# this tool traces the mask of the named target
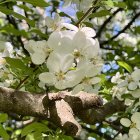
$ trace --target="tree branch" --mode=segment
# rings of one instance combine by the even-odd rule
[[[100,38],[102,32],[106,26],[116,14],[120,11],[122,11],[122,8],[117,9],[113,14],[112,13],[110,17],[106,19],[104,23],[102,24],[97,33],[95,37],[96,39],[96,37]]]
[[[116,38],[122,33],[124,33],[132,24],[140,15],[140,12],[139,12],[136,14],[135,15],[129,23],[121,30],[115,35],[108,40],[106,41],[101,42],[101,46],[104,45],[108,44],[108,43]]]
[[[10,88],[0,87],[0,111],[2,111],[8,113],[14,113],[25,116],[31,116],[38,117],[43,119],[47,119],[63,129],[64,129],[67,135],[72,135],[74,136],[79,134],[81,130],[81,126],[80,125],[74,117],[75,115],[85,122],[90,124],[94,124],[97,122],[102,122],[107,116],[120,111],[124,111],[125,109],[124,103],[120,101],[116,99],[115,99],[108,103],[103,106],[102,107],[103,103],[101,97],[93,93],[91,94],[84,92],[80,92],[75,95],[71,95],[69,92],[63,91],[56,93],[50,93],[46,94],[40,93],[41,94],[35,93],[32,94],[28,92],[18,91]]]
[[[71,135],[78,135],[81,129],[81,127],[74,117],[74,112],[78,112],[80,110],[84,110],[88,108],[98,107],[102,105],[102,102],[101,97],[95,94],[89,94],[84,92],[80,92],[76,95],[72,95],[68,92],[52,93],[44,94],[39,93],[41,94],[36,93],[32,94],[28,92],[19,91],[12,89],[8,88],[0,87],[0,111],[2,111],[8,113],[14,113],[25,116],[30,116],[39,117],[43,119],[47,119],[51,121],[58,126],[65,130],[66,134]]]
[[[123,101],[119,101],[118,99],[115,99],[107,103],[103,106],[95,110],[91,109],[85,111],[87,112],[82,111],[77,113],[76,115],[85,122],[91,124],[95,124],[97,122],[101,122],[105,120],[105,118],[117,112],[124,111],[126,108],[126,106],[125,106]]]

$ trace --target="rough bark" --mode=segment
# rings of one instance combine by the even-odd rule
[[[29,116],[41,117],[41,118],[50,120],[51,121],[55,124],[62,128],[66,133],[66,134],[75,136],[79,134],[81,129],[80,125],[75,118],[75,114],[77,116],[85,122],[92,123],[92,124],[98,121],[102,121],[106,116],[116,112],[122,110],[122,108],[119,101],[114,102],[114,104],[107,104],[103,106],[102,107],[103,103],[101,97],[93,93],[91,94],[83,92],[79,92],[79,93],[75,95],[71,95],[69,92],[63,91],[65,92],[53,93],[44,94],[42,93],[33,93],[25,92],[3,87],[0,87],[0,111],[10,113],[12,112],[20,115]],[[117,109],[116,107],[119,103],[119,107]],[[89,114],[89,109],[93,110],[92,111],[91,110]],[[123,102],[122,105],[123,107]]]
[[[118,112],[125,111],[126,107],[127,106],[125,106],[123,101],[119,101],[118,99],[115,99],[107,103],[101,107],[95,110],[96,109],[92,110],[94,109],[89,109],[85,111],[82,111],[77,114],[77,116],[83,120],[85,122],[91,124],[95,124],[97,122],[101,122],[105,120],[105,118],[113,114]]]

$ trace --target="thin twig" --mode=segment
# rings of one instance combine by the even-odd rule
[[[15,89],[18,90],[25,82],[30,76],[29,75],[27,76],[22,80],[20,82]],[[34,73],[37,69],[38,70],[39,67],[37,67],[33,70]]]
[[[121,8],[117,9],[113,14],[112,13],[110,17],[106,19],[104,23],[102,24],[97,33],[95,37],[96,39],[96,37],[100,37],[102,32],[106,26],[117,13],[123,9]]]
[[[129,23],[121,30],[115,35],[108,40],[107,41],[103,41],[101,44],[101,45],[105,45],[109,43],[111,41],[118,37],[120,34],[125,32],[133,23],[140,15],[140,12],[139,12],[136,14],[135,15]]]

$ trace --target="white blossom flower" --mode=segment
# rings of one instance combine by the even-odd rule
[[[135,140],[136,138],[137,140],[139,136],[140,139],[140,120],[139,122],[140,116],[140,112],[136,112],[131,116],[131,120],[130,120],[127,118],[122,118],[120,121],[121,124],[126,127],[130,127],[129,132],[129,136],[133,138]]]
[[[83,69],[84,73],[83,74],[83,78],[81,82],[79,83],[81,84],[76,85],[76,86],[73,90],[73,94],[78,93],[80,91],[85,91],[91,93],[93,93],[94,91],[94,93],[98,91],[98,90],[97,86],[96,88],[93,88],[93,84],[94,85],[98,84],[101,80],[97,75],[100,73],[101,69],[95,66],[90,63],[83,61],[85,62],[80,62],[77,67],[77,68],[82,69]]]
[[[122,95],[128,92],[127,87],[121,87],[121,88],[117,86],[113,86],[113,87],[110,92],[112,93],[112,96],[113,98],[116,97],[120,100],[123,100]]]
[[[60,16],[58,16],[60,15],[56,13],[54,17],[54,18],[49,17],[49,16],[45,18],[45,20],[47,27],[54,31],[55,30],[61,26],[59,25],[63,22]]]
[[[129,137],[127,134],[124,134],[120,133],[115,139],[116,140],[133,140],[130,138]]]
[[[116,75],[111,78],[111,82],[113,83],[117,83],[123,81],[121,80],[122,74],[121,76],[120,72],[117,72]]]
[[[14,53],[13,47],[10,42],[6,42],[0,41],[0,57],[5,57],[10,56],[8,57],[13,57],[13,51]]]
[[[136,69],[136,71],[135,69],[129,77],[129,74],[126,78],[126,79],[128,82],[128,89],[130,90],[134,90],[138,88],[140,79],[140,69]]]
[[[54,85],[57,89],[65,89],[69,87],[72,87],[79,83],[82,79],[82,76],[83,74],[81,70],[70,70],[70,66],[71,67],[74,60],[74,57],[70,54],[65,54],[61,55],[57,53],[52,53],[49,57],[47,62],[47,66],[49,70],[49,72],[45,72],[40,74],[39,77],[40,81],[41,81],[50,85]]]
[[[131,92],[131,94],[132,96],[136,98],[140,98],[140,89],[137,89]]]
[[[62,23],[61,26],[61,28],[65,27],[66,28],[73,31],[78,32],[79,30],[83,32],[86,36],[87,37],[89,37],[90,38],[95,36],[96,34],[95,30],[89,27],[83,27],[79,28],[74,25],[67,23]]]

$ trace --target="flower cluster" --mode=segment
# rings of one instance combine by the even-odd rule
[[[132,114],[131,119],[126,118],[122,118],[120,121],[120,123],[124,126],[129,128],[129,132],[127,136],[127,134],[122,135],[121,133],[116,139],[116,140],[120,139],[125,140],[139,140],[140,138],[140,122],[139,120],[140,116],[140,112],[137,112],[138,108],[140,104],[140,86],[140,69],[136,69],[130,74],[121,75],[120,73],[116,73],[116,75],[112,77],[111,82],[117,84],[112,89],[113,96],[116,96],[119,100],[123,100],[122,95],[127,94],[129,94],[133,97],[129,98],[125,97],[125,99],[124,104],[128,106],[128,110],[126,108],[126,112],[129,111],[129,113],[133,113]],[[136,102],[135,99],[139,99],[139,101]],[[130,112],[129,108],[133,109]]]
[[[39,75],[39,78],[41,82],[50,86],[53,86],[58,89],[61,90],[68,88],[73,88],[74,86],[74,92],[77,92],[83,90],[88,92],[97,91],[99,88],[98,82],[99,84],[100,80],[100,79],[98,75],[101,71],[102,63],[101,59],[99,55],[99,44],[97,39],[92,39],[95,35],[95,31],[92,29],[88,27],[78,28],[76,26],[66,23],[62,23],[61,25],[61,29],[57,30],[52,33],[47,41],[36,41],[30,40],[25,46],[25,48],[30,54],[32,62],[37,65],[45,63],[48,69],[48,71],[44,72]],[[93,87],[95,84],[95,90]]]
[[[122,99],[121,96],[126,93],[130,93],[129,92],[133,95],[131,96],[139,96],[134,93],[137,90],[135,89],[139,89],[140,87],[140,69],[136,69],[130,74],[121,75],[118,71],[118,73],[116,73],[116,75],[112,77],[111,82],[115,84],[117,84],[112,88],[113,96],[115,96],[119,99],[121,100]]]
[[[5,57],[14,57],[14,53],[13,55],[14,52],[13,47],[10,42],[6,42],[0,41],[0,70],[1,68],[0,75],[0,86],[8,87],[15,82],[17,81],[14,79],[14,77],[5,65],[6,65],[6,62]]]
[[[131,140],[139,140],[140,138],[140,121],[139,120],[140,116],[140,112],[136,112],[131,116],[131,120],[130,120],[127,118],[122,118],[120,121],[123,126],[131,128],[129,130],[128,136],[129,134],[129,138],[131,138]]]

